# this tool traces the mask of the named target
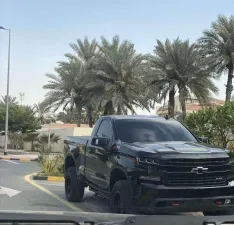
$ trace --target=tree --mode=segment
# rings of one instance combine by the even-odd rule
[[[9,96],[9,105],[12,104],[18,104],[17,99],[16,97]],[[6,105],[7,101],[7,96],[1,96],[2,100],[0,100],[0,104]]]
[[[45,74],[50,79],[47,84],[43,86],[44,89],[49,90],[46,94],[43,104],[49,108],[51,108],[55,111],[62,107],[63,110],[68,108],[72,111],[75,105],[77,112],[78,116],[77,121],[77,126],[79,127],[81,123],[81,117],[82,109],[85,104],[84,89],[83,83],[84,79],[84,67],[81,61],[77,60],[71,60],[68,62],[59,62],[59,66],[55,68],[56,75],[52,74]]]
[[[93,97],[94,101],[102,107],[104,107],[104,114],[111,114],[116,111],[119,114],[127,114],[128,110],[135,114],[134,106],[143,107],[149,110],[147,101],[145,101],[144,90],[147,89],[146,85],[142,82],[145,70],[147,57],[141,54],[137,54],[133,44],[129,41],[125,40],[121,44],[118,36],[114,36],[111,43],[104,37],[101,37],[101,43],[99,46],[99,51],[89,64],[89,68],[93,78],[90,82],[89,85],[96,88],[96,93]]]
[[[35,103],[33,109],[35,113],[39,123],[42,125],[43,124],[48,124],[52,122],[55,122],[55,119],[50,112],[50,108],[46,106],[43,102],[38,102],[40,103]]]
[[[218,90],[215,86],[212,81],[213,75],[211,71],[207,68],[206,63],[201,57],[199,49],[196,48],[195,44],[190,44],[188,40],[183,41],[178,38],[172,43],[167,39],[164,44],[157,39],[157,45],[154,50],[155,56],[151,57],[150,63],[151,65],[152,71],[150,75],[151,84],[153,84],[159,97],[160,101],[166,98],[169,94],[168,112],[170,116],[174,117],[174,97],[176,92],[179,91],[179,98],[182,110],[183,120],[186,116],[186,100],[188,100],[193,93],[196,96],[200,103],[207,103],[212,92],[216,94]]]
[[[30,142],[31,144],[31,151],[35,151],[35,143],[38,139],[39,133],[37,132],[30,132],[32,133],[28,133],[24,136],[23,140],[26,142]]]
[[[234,102],[226,102],[225,105],[216,108],[212,107],[205,109],[189,114],[186,120],[186,125],[198,136],[204,136],[209,137],[212,143],[216,145],[224,148],[228,148],[233,147],[234,135]]]
[[[33,111],[32,107],[28,106],[21,106],[13,104],[9,105],[9,115],[8,126],[9,132],[20,132],[24,133],[28,132],[32,132],[40,128],[40,127],[37,122],[34,111]],[[0,105],[0,130],[4,131],[5,129],[5,106],[1,104]]]
[[[219,15],[216,21],[211,23],[211,29],[203,31],[203,36],[198,41],[203,52],[204,57],[209,61],[209,66],[220,76],[224,72],[228,71],[228,75],[226,89],[226,101],[230,101],[233,88],[232,81],[233,77],[234,63],[234,15],[228,18],[224,16]]]
[[[102,117],[103,112],[104,111],[96,107],[92,110],[92,115],[93,123],[94,123],[98,120],[101,115]],[[82,115],[82,120],[84,124],[88,124],[89,119],[88,116],[88,112],[87,110],[83,110]]]
[[[85,83],[89,82],[88,78],[89,79],[93,79],[90,76],[89,71],[87,68],[87,66],[92,59],[96,56],[97,48],[97,43],[95,39],[90,42],[89,41],[87,37],[85,37],[83,42],[81,39],[77,39],[77,43],[74,43],[70,44],[70,46],[74,52],[76,54],[65,54],[65,56],[71,60],[77,61],[78,60],[82,63],[85,69],[86,76],[84,78],[89,77],[85,80],[88,81]],[[94,107],[92,106],[91,99],[90,95],[91,91],[94,91],[95,94],[95,90],[92,90],[91,90],[86,87],[86,84],[84,84],[84,92],[88,92],[86,93],[89,94],[89,98],[87,97],[85,104],[85,105],[87,112],[88,119],[89,125],[91,128],[93,126],[93,122],[92,113]],[[84,96],[87,96],[85,93]]]
[[[49,135],[47,134],[41,134],[43,135],[39,135],[37,139],[37,141],[41,144],[47,144],[49,141]],[[50,136],[50,143],[57,143],[60,139],[60,137],[59,136],[54,134],[55,133],[51,133]]]
[[[58,113],[57,118],[57,120],[61,121],[65,123],[76,123],[77,121],[78,115],[76,111],[75,110],[71,111],[70,109],[66,109],[63,111]],[[83,117],[82,115],[82,119],[83,121]]]

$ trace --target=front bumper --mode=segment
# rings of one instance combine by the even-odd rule
[[[208,187],[167,187],[163,185],[158,185],[143,183],[140,186],[137,198],[134,199],[135,207],[136,205],[138,211],[143,212],[155,213],[184,212],[196,212],[205,211],[228,210],[234,210],[234,187],[230,186]],[[226,203],[228,199],[228,204]]]

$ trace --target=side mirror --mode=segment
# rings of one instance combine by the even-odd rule
[[[93,141],[93,145],[104,147],[107,147],[109,143],[109,139],[105,137],[96,137],[98,138],[93,138],[92,143]]]
[[[201,142],[209,144],[210,142],[208,137],[200,137],[198,138],[200,142],[201,140]]]

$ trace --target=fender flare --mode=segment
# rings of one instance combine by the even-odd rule
[[[66,166],[67,158],[70,157],[72,157],[74,164],[76,168],[77,171],[77,166],[75,158],[73,154],[69,152],[68,152],[65,157],[64,162],[64,172],[66,172],[66,168],[65,170]]]
[[[129,176],[128,175],[124,168],[118,165],[116,165],[112,167],[109,174],[108,175],[108,179],[109,177],[108,182],[108,188],[109,194],[111,190],[110,189],[110,185],[111,175],[114,170],[120,170],[125,175],[126,179],[127,180],[129,184],[129,188],[132,194],[132,187],[131,183],[132,185],[131,177]]]

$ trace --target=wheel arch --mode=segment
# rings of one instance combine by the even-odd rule
[[[70,167],[76,167],[76,164],[74,156],[70,153],[68,153],[65,158],[64,163],[64,172],[66,172],[66,170]]]
[[[128,180],[128,177],[126,172],[123,168],[119,167],[116,167],[112,169],[110,173],[109,188],[110,193],[115,183],[120,180]]]

